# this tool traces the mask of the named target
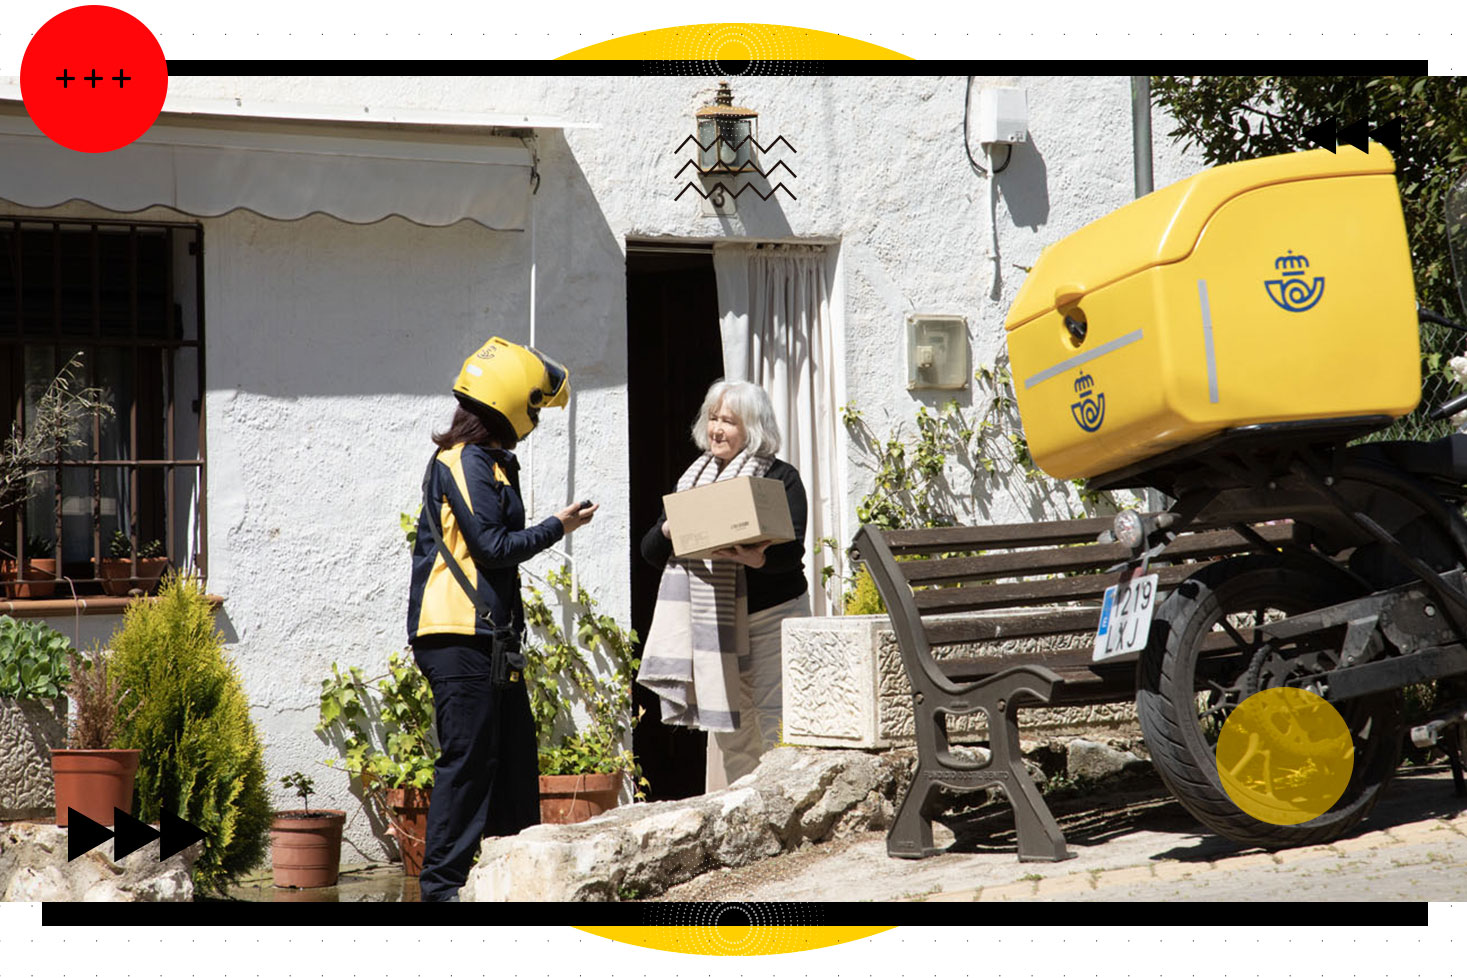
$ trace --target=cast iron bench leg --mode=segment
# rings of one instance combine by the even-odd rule
[[[994,763],[1002,763],[1008,771],[1003,783],[1014,813],[1017,839],[1017,853],[1020,861],[1062,861],[1077,855],[1069,851],[1062,831],[1024,765],[1019,741],[1016,697],[1011,696],[999,701],[1004,708],[1000,711],[993,710],[994,703],[989,702],[990,742]]]
[[[888,854],[893,857],[918,859],[938,854],[944,850],[934,845],[932,819],[926,815],[928,801],[936,788],[936,782],[923,770],[920,759],[910,785],[898,809],[887,839]]]

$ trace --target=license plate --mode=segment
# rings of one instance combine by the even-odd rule
[[[1157,599],[1159,574],[1137,576],[1138,568],[1105,591],[1092,660],[1100,661],[1140,650],[1146,645],[1155,604]]]

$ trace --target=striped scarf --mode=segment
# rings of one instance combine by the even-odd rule
[[[644,646],[637,681],[661,697],[662,723],[695,727],[710,731],[731,732],[740,726],[739,706],[730,699],[739,690],[739,659],[748,654],[745,566],[729,560],[688,560],[670,557],[661,578],[653,619]],[[719,480],[747,476],[762,477],[773,463],[772,456],[754,456],[741,451],[720,470],[712,455],[706,452],[681,475],[676,488],[680,492]]]

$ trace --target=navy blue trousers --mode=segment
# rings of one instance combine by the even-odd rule
[[[511,835],[539,822],[538,760],[535,727],[524,682],[500,690],[492,684],[487,640],[482,644],[454,644],[425,637],[414,643],[415,658],[432,689],[440,747],[428,815],[424,859],[419,881],[424,902],[451,899],[464,883],[483,837]],[[466,636],[449,641],[474,642]]]

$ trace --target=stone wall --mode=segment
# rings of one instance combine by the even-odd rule
[[[915,742],[912,694],[902,663],[900,647],[885,615],[790,619],[784,623],[784,742],[802,746],[881,748],[910,745]],[[1032,707],[1019,711],[1020,734],[1032,740],[1081,733],[1104,734],[1128,731],[1136,724],[1134,705],[1127,702],[1054,708]],[[1086,647],[1094,640],[1089,634],[1077,634],[988,641],[938,649],[936,656],[989,656],[1042,662],[1050,654]],[[949,718],[948,731],[955,743],[987,739],[986,718],[981,715]]]
[[[54,797],[50,758],[51,749],[65,747],[67,711],[67,701],[64,697],[48,701],[0,699],[0,820],[50,817],[54,815]]]

